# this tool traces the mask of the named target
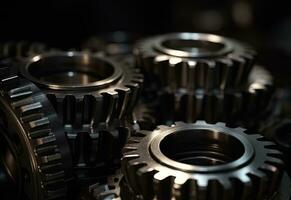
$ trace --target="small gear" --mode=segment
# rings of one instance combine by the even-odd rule
[[[13,180],[15,191],[6,195],[7,190],[1,192],[2,198],[6,199],[52,200],[53,199],[65,199],[70,198],[68,191],[73,178],[72,171],[72,163],[71,156],[67,140],[62,126],[58,119],[57,115],[46,96],[32,83],[11,73],[11,68],[2,67],[0,70],[0,89],[1,93],[0,98],[0,127],[1,131],[0,140],[1,140],[0,155],[8,174],[7,178]]]
[[[124,121],[132,112],[138,98],[143,80],[143,75],[132,64],[131,57],[114,57],[106,58],[99,55],[86,52],[51,52],[31,57],[20,69],[21,74],[39,86],[47,95],[57,111],[64,125],[66,133],[69,139],[73,155],[75,165],[79,179],[95,178],[95,173],[104,174],[109,167],[105,166],[109,164],[111,158],[117,158],[121,154],[111,155],[115,152],[118,153],[117,148],[121,150],[122,141],[125,141],[129,133],[127,127],[124,127]]]
[[[156,83],[162,87],[165,86],[175,90],[178,88],[199,89],[203,89],[207,90],[233,88],[245,84],[249,73],[253,65],[256,53],[255,51],[246,45],[234,40],[217,35],[198,33],[173,33],[149,38],[141,41],[135,46],[134,51],[137,65],[143,69],[146,75],[155,77]]]
[[[198,121],[193,124],[188,124],[181,122],[177,122],[172,126],[159,126],[155,131],[141,131],[131,138],[124,149],[124,154],[122,160],[122,170],[127,182],[136,194],[141,194],[144,199],[152,199],[154,198],[163,200],[178,199],[238,199],[263,199],[273,195],[278,189],[281,179],[283,162],[280,158],[281,154],[275,147],[274,143],[265,140],[261,135],[253,134],[249,135],[244,132],[245,130],[241,128],[232,128],[226,127],[224,123],[208,124],[203,121]]]

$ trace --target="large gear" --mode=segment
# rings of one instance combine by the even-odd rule
[[[75,166],[81,172],[76,174],[81,178],[94,177],[96,173],[104,173],[101,169],[97,170],[96,167],[101,166],[107,170],[105,166],[106,162],[111,162],[112,154],[122,149],[122,143],[124,143],[128,134],[128,130],[124,126],[124,120],[133,110],[137,100],[143,80],[143,76],[139,72],[131,63],[130,58],[118,57],[106,58],[99,55],[86,52],[51,52],[32,57],[28,61],[20,70],[23,76],[37,84],[47,95],[56,109],[63,123],[71,145]]]
[[[7,173],[7,179],[12,180],[13,184],[12,188],[16,187],[16,191],[1,191],[2,198],[7,199],[41,200],[64,199],[70,199],[68,190],[73,178],[72,171],[72,162],[69,148],[62,124],[58,120],[57,115],[46,96],[32,83],[11,73],[11,68],[4,67],[0,69],[0,111],[1,119],[0,123],[1,135],[1,146],[0,151],[2,162]],[[0,179],[3,180],[3,175]]]
[[[137,65],[143,69],[146,75],[154,76],[158,85],[162,87],[168,87],[175,90],[178,88],[199,89],[223,89],[236,87],[245,84],[249,73],[253,65],[256,52],[246,45],[234,40],[216,35],[199,33],[173,33],[149,38],[141,41],[136,45],[134,49]]]
[[[203,121],[198,121],[193,124],[186,124],[182,122],[177,122],[172,126],[159,126],[155,131],[141,131],[136,134],[136,137],[132,137],[124,149],[124,154],[122,160],[122,170],[128,183],[135,193],[142,195],[145,200],[154,198],[163,200],[178,199],[197,199],[201,200],[208,199],[251,199],[263,199],[273,195],[278,189],[278,185],[281,180],[283,161],[279,158],[282,154],[276,150],[273,143],[265,140],[261,135],[253,134],[249,135],[244,132],[245,130],[241,128],[232,128],[226,127],[224,123],[208,124]]]

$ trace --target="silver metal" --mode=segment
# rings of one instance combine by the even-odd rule
[[[240,128],[232,128],[226,127],[224,123],[208,124],[203,121],[198,121],[193,124],[188,124],[181,122],[177,122],[172,126],[159,126],[155,131],[141,131],[131,138],[125,147],[122,162],[122,168],[127,182],[134,192],[143,196],[143,199],[180,199],[184,200],[191,199],[235,199],[239,195],[241,199],[263,199],[273,195],[277,191],[281,178],[283,161],[278,158],[282,154],[274,148],[274,144],[265,140],[261,135],[246,134],[244,129]]]
[[[22,74],[27,78],[32,81],[47,88],[57,90],[78,90],[82,89],[86,90],[91,89],[100,89],[107,87],[116,82],[121,78],[123,71],[114,63],[110,60],[105,58],[101,58],[95,55],[91,54],[87,52],[52,52],[34,56],[28,60],[27,64],[21,70]]]
[[[135,45],[134,52],[137,65],[141,67],[148,76],[156,76],[156,82],[160,83],[161,87],[167,87],[173,90],[178,88],[197,89],[223,89],[237,87],[245,84],[250,71],[253,65],[256,53],[248,46],[237,41],[231,39],[216,35],[200,33],[170,33],[163,35],[157,36],[142,40]]]

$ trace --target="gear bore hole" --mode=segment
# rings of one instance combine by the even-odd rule
[[[209,166],[220,165],[224,164],[229,163],[238,159],[243,155],[244,151],[244,147],[242,143],[237,139],[231,135],[225,134],[210,130],[204,130],[194,129],[196,130],[181,131],[168,135],[161,141],[160,145],[160,149],[163,154],[169,158],[175,161],[187,164],[198,166]]]
[[[69,55],[69,51],[68,55],[64,54],[56,54],[48,56],[40,57],[34,57],[35,61],[29,64],[26,69],[28,74],[38,81],[43,82],[50,84],[57,84],[69,86],[79,85],[85,85],[97,82],[106,79],[110,77],[114,74],[115,69],[112,65],[102,60],[88,54]]]
[[[221,43],[216,43],[204,40],[193,40],[175,39],[170,39],[162,42],[162,46],[166,47],[167,48],[177,50],[190,52],[205,53],[214,53],[221,50],[225,47],[225,45]]]

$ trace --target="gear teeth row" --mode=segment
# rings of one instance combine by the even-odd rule
[[[268,106],[272,96],[270,92],[268,91],[261,90],[254,93],[229,91],[231,92],[214,91],[206,93],[200,90],[197,90],[192,93],[180,94],[177,97],[177,94],[169,92],[163,92],[159,97],[156,110],[157,110],[158,122],[163,123],[169,121],[173,121],[180,120],[188,122],[193,122],[199,119],[203,119],[211,123],[219,121],[235,122],[238,120],[246,121],[251,120],[248,116],[259,116],[265,112],[265,110]]]
[[[53,52],[43,55],[44,59],[46,56],[77,56],[78,58],[85,55],[97,60],[106,66],[109,65],[109,70],[113,69],[111,80],[106,80],[106,84],[99,87],[98,85],[81,87],[79,91],[72,88],[66,88],[60,91],[53,88],[38,80],[34,80],[44,91],[57,112],[64,126],[72,151],[75,168],[81,173],[77,173],[77,177],[86,177],[87,175],[93,178],[96,173],[104,174],[106,170],[105,164],[116,163],[116,156],[120,156],[120,145],[128,135],[127,120],[132,114],[140,94],[143,83],[143,76],[138,69],[133,66],[133,57],[121,57],[117,56],[108,58],[105,58],[99,55],[82,52]],[[29,78],[30,76],[26,69],[21,68],[21,72],[25,77]],[[104,144],[100,141],[105,140]]]
[[[226,89],[244,85],[253,66],[256,55],[255,51],[246,45],[230,39],[224,38],[223,39],[227,47],[230,43],[233,49],[221,56],[212,56],[204,58],[198,57],[184,57],[176,55],[169,55],[160,49],[156,49],[156,44],[163,46],[163,40],[179,40],[184,33],[179,33],[175,34],[168,34],[154,37],[143,40],[138,43],[137,44],[134,49],[134,53],[136,60],[136,64],[142,68],[147,75],[157,77],[156,81],[163,87],[170,87],[170,89],[175,90],[178,88],[201,89],[209,90],[214,89]],[[199,34],[203,36],[207,34]]]
[[[34,150],[35,154],[31,155],[37,164],[39,178],[40,182],[37,184],[41,190],[40,195],[37,199],[51,200],[60,198],[63,199],[67,197],[67,190],[66,179],[69,179],[68,170],[65,174],[67,167],[64,162],[70,161],[69,155],[64,155],[58,146],[64,141],[57,141],[57,139],[61,137],[54,134],[63,134],[61,128],[61,124],[58,124],[56,115],[50,106],[44,94],[42,94],[36,86],[29,82],[16,76],[6,76],[10,73],[8,68],[1,68],[1,86],[2,96],[8,103],[26,132],[30,147]],[[1,47],[5,49],[9,47]]]
[[[47,49],[46,45],[45,45],[41,43],[33,43],[26,41],[22,41],[18,42],[8,42],[1,44],[0,45],[0,54],[2,58],[10,58],[12,57],[18,59],[22,59],[22,58],[37,54],[41,53],[46,51]]]
[[[128,143],[125,147],[122,160],[122,170],[125,176],[126,180],[136,195],[142,195],[143,199],[161,199],[166,200],[181,199],[185,200],[190,199],[208,200],[219,199],[238,199],[242,200],[253,199],[263,199],[272,194],[276,190],[281,179],[281,172],[283,164],[280,158],[281,153],[274,149],[274,145],[270,142],[265,141],[260,135],[247,135],[244,129],[238,128],[227,128],[224,123],[208,124],[204,121],[198,121],[193,124],[189,124],[182,122],[176,122],[174,126],[162,126],[152,132],[148,132],[147,136],[134,138],[135,143]],[[255,154],[246,166],[242,165],[238,168],[232,169],[228,171],[210,172],[207,174],[196,172],[182,171],[176,170],[174,166],[170,163],[159,162],[155,156],[155,152],[152,152],[148,149],[155,137],[174,130],[190,130],[189,128],[193,129],[198,128],[221,131],[224,130],[233,135],[238,134],[248,140],[253,145]]]

